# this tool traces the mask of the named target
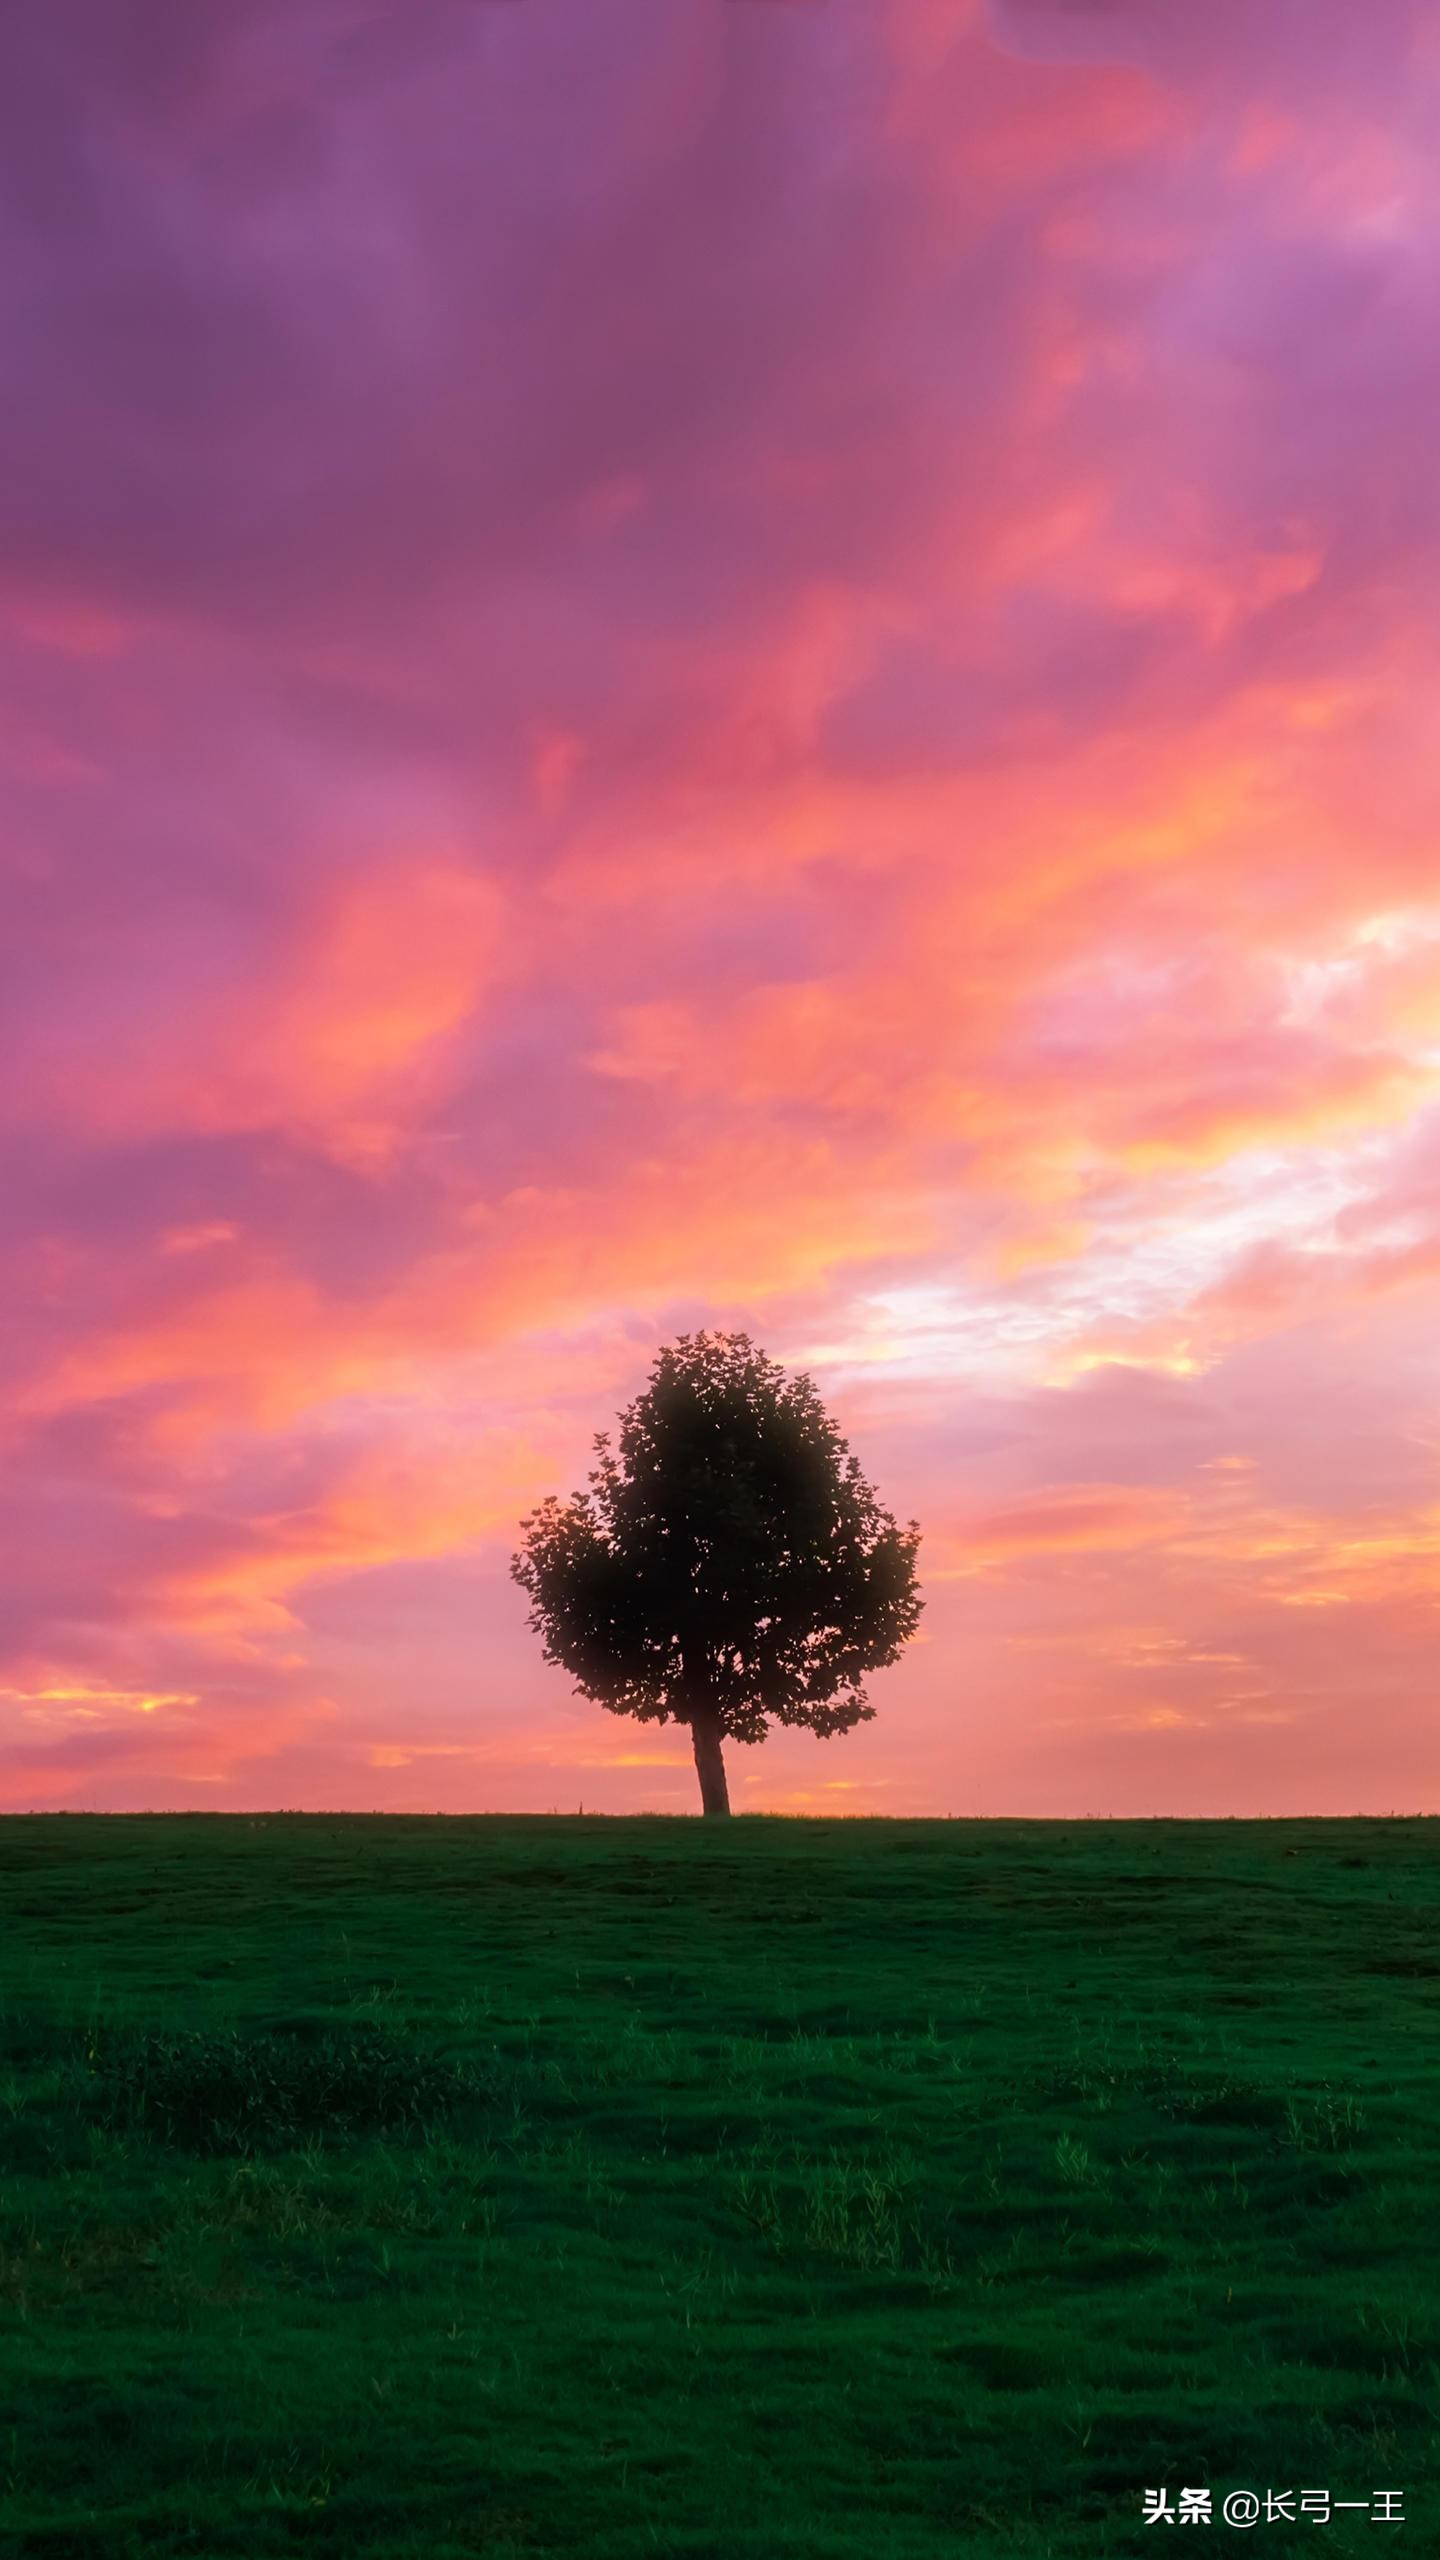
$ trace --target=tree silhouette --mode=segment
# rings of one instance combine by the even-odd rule
[[[730,1813],[722,1742],[764,1740],[770,1719],[830,1737],[874,1716],[861,1685],[863,1675],[895,1660],[922,1612],[914,1576],[919,1524],[901,1529],[879,1502],[807,1376],[788,1374],[744,1335],[700,1331],[660,1351],[647,1388],[620,1417],[618,1451],[599,1433],[588,1492],[547,1500],[523,1521],[512,1573],[534,1602],[529,1624],[543,1637],[545,1657],[570,1673],[581,1693],[617,1714],[690,1724],[705,1815]]]

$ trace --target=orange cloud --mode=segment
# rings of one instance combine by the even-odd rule
[[[405,1122],[436,1092],[445,1043],[471,1019],[500,964],[504,904],[494,883],[447,852],[419,851],[367,867],[309,900],[285,942],[242,984],[150,986],[134,991],[135,1016],[119,1031],[112,1016],[94,1038],[75,1037],[54,1064],[39,1060],[25,1082],[26,1110],[50,1123],[78,1124],[110,1138],[284,1128],[358,1165],[385,1160]]]
[[[1127,1550],[1177,1535],[1188,1516],[1184,1498],[1166,1490],[1127,1485],[1078,1484],[1039,1491],[1011,1503],[947,1524],[935,1542],[937,1550],[956,1561],[930,1569],[935,1579],[951,1579],[989,1572],[1035,1555],[1098,1550]]]

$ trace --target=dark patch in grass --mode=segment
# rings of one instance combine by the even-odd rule
[[[1125,2100],[1142,2100],[1160,2116],[1176,2124],[1236,2127],[1280,2135],[1292,2128],[1298,2104],[1301,2114],[1315,2114],[1326,2147],[1336,2147],[1326,2128],[1341,2128],[1349,2092],[1325,2092],[1311,2101],[1287,2086],[1262,2087],[1245,2078],[1196,2071],[1177,2056],[1135,2068],[1097,2063],[1054,2074],[1041,2083],[1037,2092],[1051,2106],[1100,2101],[1111,2106]]]
[[[1075,2251],[1070,2271],[1072,2282],[1110,2284],[1140,2280],[1154,2280],[1165,2276],[1171,2261],[1160,2252],[1137,2246],[1090,2252]]]
[[[115,2552],[115,2543],[108,2528],[100,2525],[45,2524],[21,2535],[14,2547],[15,2560],[106,2560]]]
[[[998,2339],[972,2339],[959,2346],[940,2350],[943,2360],[961,2364],[993,2391],[1023,2393],[1042,2389],[1063,2378],[1064,2369],[1054,2356],[1017,2341]]]
[[[1160,2111],[1174,2120],[1202,2124],[1225,2125],[1266,2130],[1277,2129],[1286,2122],[1286,2100],[1283,2093],[1259,2088],[1244,2081],[1222,2080],[1171,2088],[1156,2094]]]
[[[1421,2425],[1431,2417],[1431,2403],[1412,2392],[1392,2387],[1371,2397],[1346,2399],[1328,2404],[1327,2417],[1333,2426],[1351,2429],[1370,2440],[1401,2419]]]
[[[311,2033],[204,2030],[90,2032],[70,2064],[77,2096],[91,2120],[112,2129],[141,2131],[179,2148],[206,2155],[286,2151],[312,2140],[417,2131],[495,2096],[493,2077],[365,2024]]]

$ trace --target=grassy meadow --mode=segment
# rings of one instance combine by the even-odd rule
[[[1139,2519],[1146,2486],[1406,2492],[1401,2548],[1436,2548],[1440,2351],[1440,1827],[1419,1820],[1186,1824],[508,1818],[44,1817],[0,1822],[0,2550],[7,2560],[582,2555],[598,2560],[928,2560],[941,2553],[1088,2560],[1165,2542]],[[1392,2548],[1396,2531],[1343,2512],[1314,2546],[1328,2555]],[[1309,2547],[1312,2524],[1259,2526],[1259,2547]]]

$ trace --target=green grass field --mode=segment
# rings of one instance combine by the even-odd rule
[[[1139,2521],[1146,2486],[1406,2492],[1402,2529],[1342,2512],[1312,2546],[1324,2554],[1437,2547],[1440,1828],[1422,1821],[1169,1824],[334,1818],[23,1818],[0,1824],[0,2539],[6,2560],[98,2560],[108,2554],[629,2560],[910,2560],[973,2552],[1036,2560],[1131,2552],[1175,2538]],[[1310,2549],[1313,2524],[1260,2524],[1258,2548]]]

